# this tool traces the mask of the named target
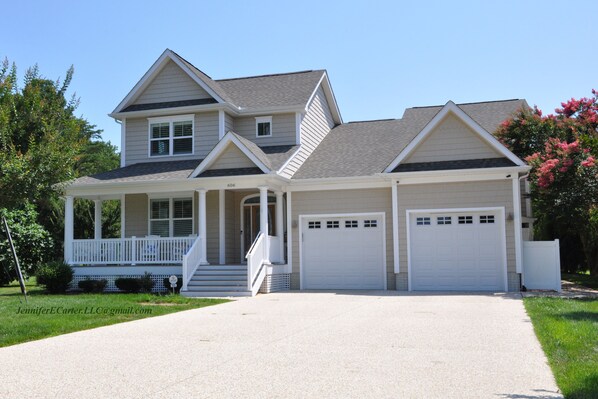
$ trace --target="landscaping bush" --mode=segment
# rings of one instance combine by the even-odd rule
[[[87,293],[99,293],[103,292],[107,284],[107,280],[105,279],[96,280],[87,278],[87,279],[78,282],[78,287],[82,290]]]
[[[115,278],[115,284],[118,289],[130,293],[138,293],[141,289],[141,283],[139,278]]]
[[[151,292],[155,284],[155,283],[152,279],[152,274],[147,272],[146,272],[143,277],[140,278],[141,291],[146,292]]]
[[[166,288],[167,293],[168,292],[172,292],[172,288],[169,279],[169,277],[165,278],[164,277],[163,283]],[[179,277],[176,284],[175,291],[177,293],[181,291],[183,281],[181,277]]]
[[[150,292],[155,284],[151,277],[151,273],[146,272],[143,277],[135,278],[119,278],[115,279],[115,285],[119,290],[131,293],[146,292]]]
[[[53,293],[64,293],[68,288],[73,276],[72,268],[66,263],[59,261],[55,261],[38,267],[36,274],[38,284],[43,285],[48,292]]]

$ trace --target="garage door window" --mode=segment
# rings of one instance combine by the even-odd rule
[[[481,215],[480,218],[480,224],[491,224],[495,222],[494,217],[494,215]]]
[[[339,221],[327,221],[327,228],[339,229]]]
[[[358,228],[358,221],[356,220],[349,220],[345,221],[345,228]]]
[[[448,216],[441,216],[437,217],[437,224],[440,225],[451,225],[452,223],[452,217]]]
[[[365,220],[364,223],[364,227],[367,228],[373,228],[377,227],[377,220]]]
[[[321,227],[321,222],[319,221],[310,221],[308,224],[308,228],[311,229],[320,229]]]
[[[473,224],[473,217],[471,216],[459,216],[458,219],[458,223],[461,224]]]
[[[416,220],[416,224],[419,225],[429,225],[431,224],[431,220],[430,217],[418,217]]]

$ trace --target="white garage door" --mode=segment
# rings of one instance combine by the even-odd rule
[[[384,224],[382,214],[362,216],[346,216],[302,218],[302,258],[303,288],[308,289],[384,289]]]
[[[455,290],[478,291],[504,291],[504,241],[502,237],[502,223],[499,212],[428,213],[410,213],[410,224],[411,290]]]

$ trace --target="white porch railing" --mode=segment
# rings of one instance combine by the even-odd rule
[[[187,290],[188,284],[191,279],[195,273],[200,263],[202,256],[202,238],[198,237],[193,244],[187,253],[183,256],[182,265],[182,275],[183,279],[182,290],[185,291]]]
[[[266,269],[264,266],[265,261],[268,257],[268,236],[261,233],[260,232],[252,245],[246,256],[247,262],[247,287],[253,297],[257,293],[266,275]]]
[[[146,237],[142,238],[132,237],[121,239],[81,240],[73,240],[72,247],[72,255],[68,263],[78,265],[112,265],[159,264],[181,264],[185,255],[194,243],[196,237]]]
[[[280,238],[276,236],[269,236],[269,261],[272,263],[282,263],[282,254],[280,254]]]

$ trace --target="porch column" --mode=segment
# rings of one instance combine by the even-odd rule
[[[269,263],[269,250],[268,227],[268,186],[259,186],[260,194],[260,229],[261,233],[265,235],[265,253],[264,257],[266,262]]]
[[[74,196],[65,196],[65,217],[64,222],[65,226],[64,233],[64,258],[65,262],[70,263],[72,256],[72,250],[74,234]]]
[[[279,241],[279,257],[277,261],[284,264],[284,238],[283,207],[283,193],[279,191],[280,192],[276,192],[276,235]]]
[[[207,190],[203,189],[197,190],[199,197],[198,216],[199,214],[199,235],[201,239],[201,253],[200,264],[208,264],[207,259],[207,227],[206,196]]]
[[[94,200],[95,209],[94,218],[94,239],[99,241],[102,237],[102,200]]]
[[[225,228],[225,190],[220,188],[219,193],[219,264],[226,264],[226,257]]]

